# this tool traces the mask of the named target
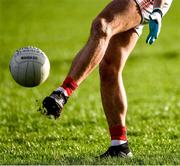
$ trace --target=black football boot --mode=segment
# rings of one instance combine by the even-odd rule
[[[56,119],[59,117],[62,110],[68,99],[68,98],[65,94],[63,90],[59,89],[56,91],[55,91],[49,96],[44,99],[42,105],[43,103],[43,108],[45,108],[45,114],[48,116],[52,116],[50,115],[54,116],[55,120]]]

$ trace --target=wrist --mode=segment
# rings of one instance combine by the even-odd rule
[[[163,13],[161,9],[162,8],[154,8],[152,14],[155,13],[159,13],[162,19],[163,16]]]
[[[153,12],[151,13],[149,17],[151,21],[152,20],[156,20],[159,24],[162,20],[162,18],[163,14],[160,8],[154,8]]]

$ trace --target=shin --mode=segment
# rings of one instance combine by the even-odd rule
[[[112,145],[124,143],[125,140],[127,140],[126,135],[126,125],[127,103],[127,99],[125,89],[123,83],[122,72],[128,57],[135,45],[138,39],[138,36],[134,30],[135,29],[133,29],[126,32],[118,34],[111,39],[108,48],[104,57],[100,64],[100,68],[101,88],[101,94],[102,98],[103,106],[107,119],[110,131],[112,141]]]

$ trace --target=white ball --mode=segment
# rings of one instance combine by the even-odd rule
[[[44,52],[39,49],[34,47],[29,46],[20,49],[15,52],[10,62],[10,71],[12,75],[12,76],[17,83],[25,87],[34,87],[41,84],[48,78],[50,70],[50,64],[48,59]]]

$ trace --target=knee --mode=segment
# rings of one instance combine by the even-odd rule
[[[111,33],[111,29],[110,25],[106,20],[105,18],[99,18],[99,17],[95,19],[92,24],[91,29],[91,36],[95,38],[95,39],[104,38],[108,38],[108,37],[110,38]]]
[[[105,60],[102,60],[99,66],[99,70],[100,78],[102,83],[105,82],[110,84],[114,84],[114,82],[118,81],[118,78],[119,72],[115,65],[112,64],[112,63]]]

